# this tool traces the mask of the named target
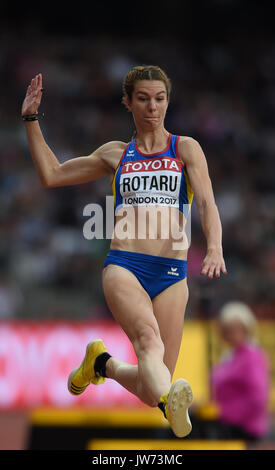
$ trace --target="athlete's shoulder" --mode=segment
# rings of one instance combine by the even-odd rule
[[[111,152],[124,151],[124,150],[127,146],[129,144],[122,141],[109,141],[101,146],[99,149],[102,152],[107,154]]]
[[[96,152],[97,157],[103,162],[105,166],[110,167],[112,172],[116,167],[124,151],[128,144],[124,142],[120,141],[109,141],[97,149]]]
[[[98,157],[106,161],[115,159],[121,156],[128,144],[124,142],[120,141],[110,141],[106,143],[105,143],[96,150]]]
[[[182,146],[180,147],[189,148],[196,147],[199,145],[200,145],[198,141],[192,137],[188,136],[178,136],[178,145]]]
[[[178,136],[178,144],[177,146],[179,157],[186,163],[194,158],[199,154],[202,154],[202,149],[198,141],[192,137],[186,136]]]

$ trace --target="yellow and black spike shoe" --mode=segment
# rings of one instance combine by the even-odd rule
[[[97,385],[104,383],[106,381],[106,377],[102,376],[95,368],[96,359],[104,353],[105,353],[106,358],[112,357],[107,353],[107,349],[106,347],[101,339],[96,339],[88,344],[86,348],[86,353],[84,358],[82,362],[79,367],[73,370],[70,374],[68,380],[68,391],[74,395],[78,395],[84,392],[84,391],[90,383]]]
[[[190,384],[186,380],[182,379],[177,379],[172,385],[169,392],[163,395],[160,399],[160,404],[163,403],[164,405],[165,415],[174,433],[178,437],[184,437],[191,433],[192,425],[189,417],[188,410],[193,400],[193,395],[192,390]]]

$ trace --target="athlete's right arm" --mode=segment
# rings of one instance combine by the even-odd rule
[[[112,168],[106,162],[105,157],[109,147],[115,146],[113,142],[107,143],[97,149],[91,155],[73,158],[62,163],[59,162],[55,155],[45,141],[39,125],[38,121],[26,122],[25,123],[30,152],[41,182],[43,186],[47,188],[71,185],[75,185],[92,181],[98,178],[112,173]]]
[[[74,158],[61,164],[47,144],[40,128],[38,120],[33,121],[24,121],[30,150],[33,161],[43,186],[48,188],[53,187],[79,184],[87,182],[108,174],[112,173],[112,168],[108,163],[108,154],[117,143],[111,142],[105,144],[88,156]],[[24,116],[36,113],[41,101],[42,93],[42,75],[38,74],[32,81],[27,91],[25,99],[22,106],[22,116]]]

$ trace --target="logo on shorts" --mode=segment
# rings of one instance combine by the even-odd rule
[[[167,272],[167,274],[177,276],[179,276],[179,274],[180,273],[176,272],[178,268],[174,268],[172,267],[170,268],[171,270]]]

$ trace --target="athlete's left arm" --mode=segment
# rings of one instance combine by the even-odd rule
[[[204,153],[200,145],[195,139],[188,137],[180,137],[178,145],[178,149],[179,155],[183,162],[191,184],[199,213],[203,231],[205,235],[207,243],[207,252],[202,264],[201,274],[213,279],[213,276],[220,277],[220,272],[227,273],[223,256],[222,241],[222,228],[219,213],[215,201],[211,181],[209,175],[207,163]]]

